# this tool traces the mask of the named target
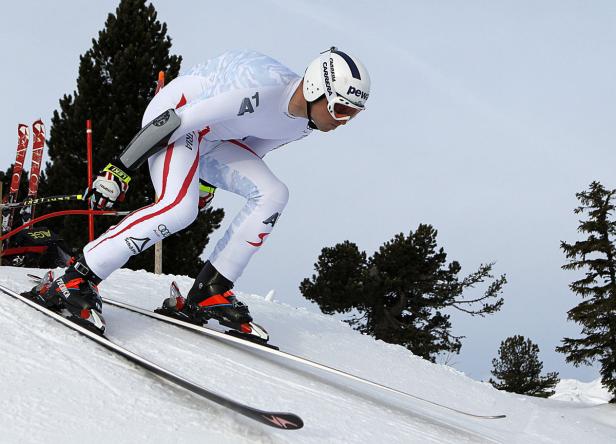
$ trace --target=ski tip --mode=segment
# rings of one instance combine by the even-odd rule
[[[504,414],[496,415],[485,415],[467,414],[470,416],[480,419],[490,420],[499,419],[503,419],[507,417],[508,416]]]
[[[268,414],[261,414],[262,422],[273,427],[284,430],[296,430],[301,429],[304,425],[303,420],[298,416],[294,414],[290,413],[266,413]]]
[[[41,277],[33,274],[28,273],[27,276],[32,280],[36,282],[39,282],[43,279]]]

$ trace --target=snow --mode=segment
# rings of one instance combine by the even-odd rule
[[[228,344],[111,306],[103,307],[110,339],[213,390],[260,408],[298,413],[304,419],[305,427],[298,431],[279,431],[252,421],[166,383],[10,297],[0,294],[0,412],[0,443],[96,443],[123,442],[137,443],[198,442],[225,443],[378,443],[474,443],[497,442],[510,443],[613,442],[616,431],[616,405],[590,405],[602,395],[595,382],[587,386],[565,380],[558,389],[559,399],[578,399],[586,402],[566,402],[556,399],[539,399],[497,391],[487,383],[477,382],[450,367],[429,363],[399,346],[387,344],[354,331],[340,321],[256,295],[238,292],[238,297],[248,304],[255,319],[269,330],[272,339],[281,349],[455,408],[481,414],[508,414],[505,420],[477,420],[416,400],[398,396],[247,348]],[[166,295],[173,279],[185,293],[192,283],[188,277],[149,274],[143,271],[119,270],[99,286],[103,295],[150,309],[155,308]],[[17,290],[31,287],[23,268],[1,267],[0,283]]]
[[[555,400],[577,402],[594,405],[608,403],[612,396],[602,384],[600,378],[587,383],[572,379],[562,379],[555,388],[555,394],[550,398]]]
[[[269,302],[273,301],[275,296],[275,290],[271,289],[265,297],[265,300]]]

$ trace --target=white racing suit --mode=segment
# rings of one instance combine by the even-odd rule
[[[272,172],[262,159],[267,152],[309,134],[308,119],[292,117],[288,111],[289,101],[301,81],[300,77],[273,59],[253,51],[233,51],[195,67],[171,82],[157,94],[147,107],[142,122],[144,126],[167,109],[175,108],[182,125],[172,134],[169,146],[148,159],[150,173],[159,201],[135,211],[84,247],[85,260],[93,272],[102,279],[106,279],[113,271],[123,266],[131,256],[139,253],[164,238],[190,225],[198,215],[199,178],[220,189],[246,197],[246,203],[216,246],[210,258],[212,265],[227,279],[234,281],[240,276],[252,256],[265,242],[288,200],[288,189]]]

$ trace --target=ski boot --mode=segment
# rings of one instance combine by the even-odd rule
[[[211,319],[217,320],[219,324],[232,329],[229,334],[260,343],[266,343],[270,336],[263,328],[253,322],[247,306],[237,299],[231,290],[233,283],[220,274],[208,260],[199,274],[186,299],[182,296],[176,283],[171,283],[170,297],[164,300],[161,308],[154,312],[199,325],[204,325]]]
[[[55,278],[53,271],[48,271],[36,286],[28,292],[22,293],[22,295],[45,307],[58,313],[81,326],[102,336],[105,330],[105,322],[102,316],[102,301],[96,286],[102,281],[87,267],[85,260],[81,256],[78,260],[71,259],[72,263],[61,277]]]
[[[252,319],[247,306],[236,299],[232,291],[233,283],[221,275],[208,260],[197,277],[186,299],[182,297],[177,286],[172,285],[171,297],[164,300],[161,310],[179,313],[189,319],[194,323],[203,323],[212,318],[222,323],[235,324],[250,323]]]

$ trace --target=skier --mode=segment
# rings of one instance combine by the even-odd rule
[[[134,170],[147,160],[153,185],[159,198],[158,202],[135,211],[83,248],[83,254],[68,267],[63,276],[56,279],[50,274],[28,294],[47,307],[65,307],[77,318],[102,330],[101,300],[96,286],[133,256],[140,253],[162,239],[190,225],[209,204],[218,188],[243,196],[246,203],[218,243],[186,296],[163,300],[162,312],[197,323],[213,318],[238,328],[252,320],[247,306],[238,301],[231,290],[252,256],[263,244],[278,220],[288,200],[288,189],[273,173],[262,159],[269,151],[307,136],[314,130],[328,132],[347,122],[363,110],[370,91],[370,78],[363,64],[356,58],[332,47],[310,63],[303,78],[268,56],[252,51],[230,51],[195,67],[172,81],[151,100],[143,117],[143,128],[120,154],[104,168],[86,194],[96,208],[110,209],[125,196]]]

